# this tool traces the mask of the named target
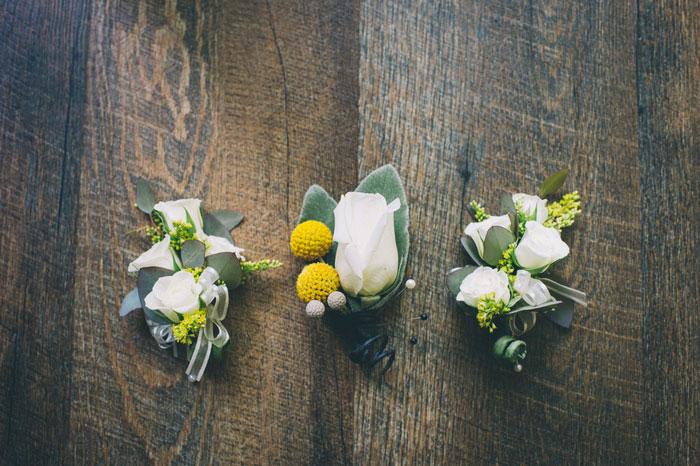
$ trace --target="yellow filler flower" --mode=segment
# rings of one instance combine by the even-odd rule
[[[336,270],[330,265],[323,263],[314,263],[306,266],[299,275],[296,284],[298,296],[303,302],[307,303],[313,300],[317,300],[325,302],[329,294],[338,290],[340,285],[339,276]]]
[[[307,261],[313,261],[319,259],[328,253],[332,245],[332,234],[330,230],[326,225],[319,221],[309,220],[298,225],[291,234],[290,243],[291,250],[295,256]]]

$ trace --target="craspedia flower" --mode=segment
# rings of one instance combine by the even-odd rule
[[[313,300],[317,300],[325,302],[329,294],[339,289],[340,282],[337,271],[330,265],[323,263],[314,263],[306,266],[299,275],[296,284],[298,296],[302,301],[307,303]]]
[[[319,221],[309,220],[298,225],[291,234],[290,243],[291,248],[294,255],[306,261],[313,261],[319,259],[328,253],[332,245],[332,234],[330,230],[326,225]]]

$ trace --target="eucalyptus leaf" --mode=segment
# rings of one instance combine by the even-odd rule
[[[480,266],[483,266],[487,264],[482,260],[479,254],[478,249],[472,238],[464,235],[461,239],[461,243],[468,254],[474,263]]]
[[[225,252],[211,255],[206,258],[206,265],[214,268],[219,274],[219,278],[225,282],[229,290],[232,290],[236,288],[240,285],[242,272],[241,271],[240,261],[237,258],[233,253]]]
[[[540,279],[550,291],[550,292],[558,297],[564,297],[581,305],[585,306],[587,305],[585,293],[561,284],[549,278],[544,277],[540,277]]]
[[[399,259],[397,275],[395,282],[381,294],[382,298],[368,309],[379,309],[397,292],[402,284],[406,267],[410,243],[408,228],[409,218],[408,206],[403,185],[397,172],[392,165],[385,165],[372,172],[362,180],[355,191],[366,193],[378,193],[385,197],[387,203],[391,203],[395,199],[399,198],[401,206],[394,214],[395,237]]]
[[[568,174],[570,170],[564,169],[557,172],[549,177],[541,184],[539,194],[540,197],[544,197],[554,193],[563,185]]]
[[[184,268],[200,268],[204,265],[206,245],[203,242],[196,240],[187,240],[181,246],[181,259]]]
[[[501,216],[512,212],[517,213],[516,207],[510,194],[503,194],[501,198]]]
[[[203,229],[205,234],[213,236],[221,237],[225,239],[234,245],[234,242],[232,238],[229,230],[215,216],[210,213],[206,213],[203,218]]]
[[[146,214],[150,214],[153,210],[153,208],[156,203],[155,199],[155,195],[153,191],[148,182],[147,182],[142,178],[138,178],[136,186],[136,203],[138,208]]]
[[[243,215],[241,213],[231,210],[216,210],[208,213],[217,219],[229,232],[237,226],[238,226],[243,219]]]
[[[141,304],[138,292],[138,288],[134,288],[133,290],[126,295],[122,302],[120,312],[120,316],[126,316],[131,312],[136,309],[141,308]]]
[[[447,274],[447,284],[450,291],[455,298],[456,298],[460,291],[460,286],[466,277],[477,269],[479,267],[471,266],[467,266],[459,268],[453,270]]]
[[[541,314],[546,317],[553,322],[560,326],[565,328],[569,328],[573,317],[574,309],[574,302],[566,298],[562,298],[562,303],[557,306],[556,309],[550,312],[545,312]]]
[[[141,268],[138,273],[137,283],[138,295],[142,308],[148,317],[155,322],[160,323],[171,323],[171,321],[158,311],[149,309],[145,305],[145,298],[152,290],[154,285],[159,278],[173,275],[173,271],[163,268],[155,267]]]
[[[483,251],[484,251],[483,258],[490,266],[497,266],[502,257],[503,252],[516,240],[512,232],[508,229],[498,226],[492,226],[487,232],[484,242]]]
[[[336,201],[321,187],[317,185],[312,185],[307,191],[304,198],[300,215],[299,223],[310,220],[314,220],[323,223],[333,232],[334,230],[334,210],[337,205]],[[334,242],[330,251],[323,259],[330,264],[335,264],[335,252],[338,244]]]
[[[145,308],[145,298],[152,290],[154,285],[159,278],[174,275],[173,271],[164,268],[156,267],[149,267],[138,270],[137,286],[139,299],[142,307]]]
[[[143,309],[144,312],[149,319],[159,324],[170,324],[174,323],[158,310],[152,310],[144,306]]]

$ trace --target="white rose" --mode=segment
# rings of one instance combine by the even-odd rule
[[[479,300],[484,296],[493,293],[495,294],[494,299],[497,301],[501,301],[507,304],[510,299],[510,295],[508,278],[505,272],[488,267],[478,267],[478,268],[464,278],[460,286],[460,290],[456,299],[463,302],[472,307],[477,307]]]
[[[567,244],[561,240],[560,233],[554,228],[548,228],[535,221],[527,221],[525,232],[514,252],[515,260],[520,267],[529,271],[538,271],[535,273],[540,273],[544,271],[553,263],[565,257],[569,254],[569,248]]]
[[[177,255],[169,248],[170,240],[169,234],[164,239],[154,245],[148,250],[142,254],[135,260],[129,264],[127,272],[134,273],[142,268],[151,267],[159,267],[171,270],[175,270],[175,263],[179,269],[182,265]]]
[[[350,295],[374,296],[390,286],[396,279],[398,268],[398,253],[395,239],[394,224],[394,212],[400,208],[400,199],[395,199],[388,206],[385,198],[380,194],[373,194],[350,192],[343,196],[334,210],[335,226],[333,240],[338,242],[335,263],[335,267],[339,275],[342,288]]]
[[[547,201],[535,195],[530,195],[522,193],[517,193],[512,195],[512,199],[515,204],[520,207],[520,211],[526,216],[528,220],[534,220],[540,223],[544,223],[548,217],[548,210],[546,206]]]
[[[518,292],[526,303],[530,305],[535,306],[542,304],[551,300],[552,297],[549,291],[542,281],[532,278],[530,273],[525,270],[518,270],[513,286],[514,290]]]
[[[204,240],[207,236],[203,231],[203,223],[200,206],[202,200],[196,199],[182,199],[174,201],[160,202],[154,205],[154,209],[162,214],[169,229],[174,229],[173,223],[177,221],[182,222],[188,222],[187,213],[191,218],[199,240]]]
[[[224,238],[216,236],[208,236],[205,241],[207,247],[206,248],[205,256],[209,256],[215,254],[227,252],[230,253],[234,253],[239,260],[245,260],[245,258],[240,254],[245,250],[235,246],[230,242]]]
[[[494,226],[500,226],[510,230],[511,226],[511,221],[507,214],[502,216],[492,216],[480,222],[473,222],[468,224],[464,231],[465,235],[471,237],[476,245],[480,256],[483,257],[483,243],[489,229]]]
[[[197,284],[192,273],[185,271],[178,271],[174,275],[159,278],[155,283],[151,292],[146,296],[144,301],[146,306],[150,309],[159,310],[174,322],[179,320],[175,313],[184,314],[192,314],[200,308],[200,295],[202,291],[201,285]]]

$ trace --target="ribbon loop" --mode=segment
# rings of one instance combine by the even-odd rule
[[[201,297],[206,304],[206,322],[204,327],[199,330],[197,339],[186,373],[191,382],[200,381],[205,370],[213,347],[222,348],[229,342],[230,338],[229,334],[222,322],[226,316],[229,303],[228,288],[224,285],[215,285],[214,282],[218,279],[219,275],[215,269],[207,267],[200,276],[198,283],[204,288]]]

